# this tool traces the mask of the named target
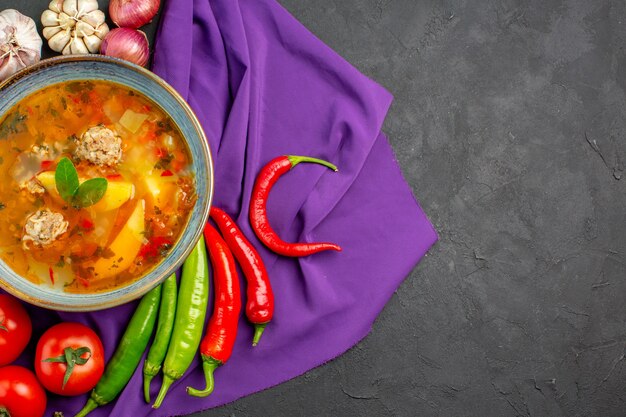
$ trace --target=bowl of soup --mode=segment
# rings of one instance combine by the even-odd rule
[[[53,57],[25,69],[0,85],[0,237],[0,288],[32,304],[63,311],[88,311],[112,307],[140,297],[178,269],[196,244],[207,220],[213,189],[213,168],[207,141],[200,124],[187,104],[167,83],[151,72],[125,61],[97,55]]]

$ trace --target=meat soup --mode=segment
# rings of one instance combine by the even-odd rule
[[[95,292],[126,284],[141,276],[165,257],[185,226],[196,199],[194,177],[190,169],[190,155],[178,129],[170,118],[155,104],[137,92],[117,84],[104,81],[74,81],[49,86],[24,99],[8,112],[0,124],[0,211],[0,257],[18,274],[35,283],[52,286],[70,292]]]

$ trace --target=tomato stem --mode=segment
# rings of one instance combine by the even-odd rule
[[[90,348],[84,346],[79,348],[75,349],[71,347],[66,347],[63,354],[57,357],[48,358],[43,360],[43,362],[54,362],[65,363],[67,364],[65,373],[62,385],[63,390],[70,377],[74,369],[75,365],[82,365],[86,364],[91,357],[91,352]],[[88,352],[87,358],[81,357]]]
[[[0,319],[0,330],[4,330],[4,331],[8,332],[8,328],[4,326],[4,322],[5,320],[4,317],[1,321]],[[1,412],[4,409],[0,409]],[[0,415],[0,417],[2,417],[2,415]]]
[[[11,415],[7,409],[3,407],[0,407],[0,417],[11,417]]]

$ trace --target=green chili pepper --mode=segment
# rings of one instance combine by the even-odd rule
[[[104,405],[114,400],[126,385],[137,368],[151,336],[155,325],[161,293],[161,286],[159,285],[146,294],[139,303],[113,356],[107,365],[104,373],[96,386],[92,391],[88,400],[83,409],[74,417],[83,417],[96,408]]]
[[[174,328],[163,367],[163,382],[153,408],[159,408],[171,384],[182,377],[189,367],[195,356],[201,340],[206,313],[209,294],[209,275],[207,255],[203,236],[201,237],[194,249],[183,265]]]
[[[159,311],[156,334],[152,345],[144,362],[143,370],[144,380],[144,397],[146,402],[150,404],[150,383],[154,376],[156,376],[160,370],[168,348],[173,330],[176,311],[177,295],[177,288],[176,275],[173,274],[163,282],[162,287],[161,301]]]

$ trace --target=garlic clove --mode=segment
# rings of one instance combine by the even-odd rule
[[[59,14],[49,9],[47,9],[42,13],[41,18],[41,22],[44,27],[57,26],[59,25]]]
[[[94,54],[99,52],[102,41],[98,36],[94,34],[95,35],[86,36],[82,38],[83,41],[87,48],[89,52]]]
[[[63,11],[63,4],[64,0],[52,0],[47,8],[56,13],[59,13]]]
[[[78,0],[77,2],[78,14],[79,19],[82,15],[87,14],[98,9],[98,4],[97,0]]]
[[[100,25],[105,22],[105,13],[100,10],[94,10],[82,16],[81,19],[82,21],[87,23],[91,25],[92,27],[96,28]]]
[[[72,54],[87,54],[89,53],[88,49],[82,39],[77,37],[74,37],[70,45],[70,49]]]
[[[78,0],[64,0],[63,5],[63,11],[69,15],[75,18],[78,14]]]
[[[76,20],[67,14],[63,12],[61,12],[58,16],[58,23],[63,29],[72,28],[76,25]]]
[[[108,34],[110,30],[107,24],[106,23],[102,23],[101,25],[96,28],[95,33],[100,39],[102,39]]]
[[[76,36],[81,37],[89,36],[94,34],[95,30],[95,28],[89,24],[82,21],[78,21],[80,22],[77,22],[75,30]]]
[[[62,49],[61,54],[63,55],[67,55],[71,54],[71,41]]]
[[[61,53],[70,41],[71,37],[71,29],[64,29],[50,38],[48,44],[53,51]]]
[[[62,30],[63,29],[59,26],[54,26],[52,27],[44,27],[42,32],[45,39],[49,39],[56,34]]]

